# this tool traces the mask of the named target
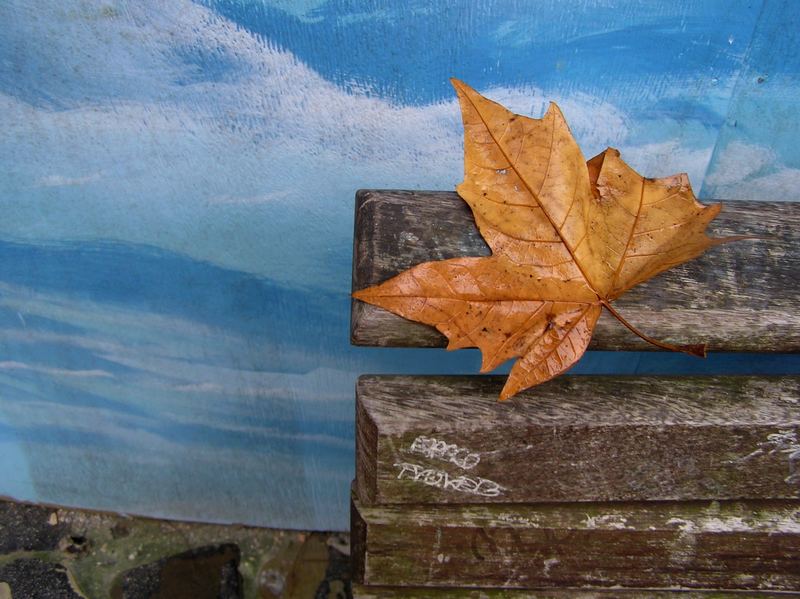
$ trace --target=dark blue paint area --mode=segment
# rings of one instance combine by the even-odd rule
[[[684,98],[668,98],[660,101],[649,110],[640,116],[651,118],[669,118],[677,121],[686,120],[696,120],[708,127],[718,128],[724,123],[725,115],[708,107],[708,106],[695,102],[691,102]]]
[[[320,421],[307,420],[302,422],[302,432],[291,427],[282,429],[277,436],[272,430],[266,428],[262,431],[252,430],[244,434],[233,434],[228,430],[210,425],[178,423],[163,423],[153,420],[151,424],[140,426],[140,430],[155,434],[165,439],[178,439],[181,444],[189,447],[196,446],[205,450],[211,448],[240,449],[267,459],[270,453],[290,454],[301,441],[303,435],[325,434],[327,427]],[[316,451],[321,453],[326,451],[325,442],[317,441]],[[338,438],[332,435],[332,440],[337,440],[345,444],[349,439],[339,434]],[[295,428],[301,424],[297,421]]]
[[[17,311],[9,310],[0,308],[0,328],[8,328],[29,327],[32,329],[44,329],[54,333],[63,334],[67,335],[81,332],[83,328],[52,319],[32,314],[24,315]],[[0,264],[2,264],[2,259],[0,256]],[[0,281],[2,281],[2,276],[0,273]],[[0,291],[0,297],[2,297],[2,291]]]
[[[280,339],[290,345],[300,344],[318,346],[341,340],[342,330],[334,315],[341,312],[344,294],[337,295],[318,290],[289,289],[262,278],[242,272],[230,270],[153,247],[110,242],[104,243],[61,243],[53,245],[28,245],[0,240],[0,281],[101,304],[116,304],[147,313],[172,315],[258,338]],[[297,339],[298,324],[314,332],[312,340]]]
[[[18,428],[10,426],[1,421],[0,422],[0,442],[17,442],[18,438],[17,434]],[[4,490],[0,489],[0,496],[3,496],[3,491]]]
[[[94,430],[90,432],[65,426],[60,426],[56,424],[41,424],[34,426],[23,426],[14,428],[14,434],[18,442],[40,445],[50,451],[58,453],[59,448],[73,448],[81,450],[88,456],[95,452],[111,451],[125,448],[125,444],[112,432],[104,431],[101,425]]]
[[[650,76],[664,80],[707,71],[709,77],[735,74],[759,9],[755,2],[673,2],[668,5],[620,5],[610,8],[588,2],[575,3],[566,11],[562,3],[483,2],[466,5],[450,2],[360,2],[341,0],[328,2],[301,19],[263,3],[234,0],[205,0],[201,2],[272,44],[289,50],[327,79],[345,88],[369,89],[376,94],[405,104],[422,104],[454,97],[448,79],[456,75],[478,88],[530,84],[537,86],[557,85],[564,91],[587,91],[603,97],[614,96],[631,81],[641,81]],[[649,91],[661,96],[668,89]],[[643,96],[627,99],[642,102]],[[733,48],[730,39],[740,40]]]
[[[673,352],[598,352],[586,352],[583,358],[568,373],[581,375],[600,374],[622,374],[705,375],[711,374],[722,375],[793,375],[800,374],[800,354],[733,353],[711,353],[704,359]]]
[[[59,384],[55,379],[43,377],[36,373],[22,371],[15,373],[15,379],[22,384],[28,383],[37,388],[35,393],[19,386],[0,382],[0,398],[5,402],[13,402],[22,403],[34,401],[52,403],[52,409],[57,410],[61,409],[67,412],[73,407],[91,408],[113,412],[118,414],[136,416],[152,416],[154,415],[136,405],[102,396],[85,390],[79,390],[64,384]]]
[[[187,454],[191,454],[193,449],[211,454],[216,449],[230,449],[239,450],[260,459],[267,460],[276,456],[300,455],[303,446],[309,446],[312,452],[333,454],[339,450],[333,452],[318,440],[306,441],[301,437],[288,434],[274,436],[268,431],[234,435],[227,430],[201,425],[169,425],[154,419],[152,425],[138,426],[136,430],[156,435],[166,441],[178,442]],[[147,451],[143,448],[129,445],[129,440],[121,440],[114,431],[104,431],[101,425],[89,435],[86,431],[56,424],[43,424],[41,425],[17,427],[9,430],[9,437],[18,441],[40,444],[51,448],[59,446],[72,447],[83,450],[99,449],[112,450],[128,449],[138,452]]]
[[[800,374],[800,355],[777,353],[711,353],[704,359],[678,353],[654,351],[644,352],[630,352],[588,351],[565,375],[617,374],[623,375],[642,374],[672,374],[677,375],[706,374],[710,375],[739,374],[789,375]],[[357,355],[371,356],[370,365],[365,364],[363,373],[432,374],[474,374],[479,371],[480,359],[477,350],[460,350],[453,352],[432,349],[414,350],[383,348],[356,348]],[[495,369],[491,374],[506,374],[511,370],[512,360]],[[463,359],[459,364],[447,359],[461,354]]]

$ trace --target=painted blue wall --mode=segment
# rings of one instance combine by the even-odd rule
[[[462,177],[460,116],[447,78],[454,75],[520,112],[539,116],[550,99],[559,102],[587,156],[614,144],[634,167],[650,177],[686,171],[701,197],[796,200],[800,194],[800,4],[789,0],[659,1],[636,3],[609,0],[448,2],[308,0],[135,0],[5,0],[0,7],[0,275],[0,493],[19,498],[172,517],[306,528],[346,528],[353,453],[353,383],[362,372],[472,372],[479,362],[474,352],[354,349],[347,346],[353,193],[359,186],[451,189]],[[576,371],[798,371],[798,360],[717,356],[702,364],[684,356],[588,355]]]

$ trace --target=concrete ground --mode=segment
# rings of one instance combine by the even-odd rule
[[[349,562],[349,540],[346,534],[289,531],[239,526],[176,522],[29,504],[0,500],[0,599],[251,599],[289,598],[344,599],[351,597]]]

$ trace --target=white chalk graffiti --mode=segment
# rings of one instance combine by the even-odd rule
[[[454,444],[449,444],[442,440],[437,439],[424,436],[418,436],[413,442],[410,447],[410,451],[424,456],[428,458],[441,460],[451,462],[460,468],[468,470],[474,468],[480,461],[480,455],[476,453],[471,452],[467,449]]]
[[[411,480],[442,489],[468,493],[486,497],[495,497],[502,494],[503,488],[493,481],[478,477],[472,478],[461,475],[453,478],[445,471],[426,467],[421,465],[405,462],[394,464],[400,471],[397,477],[398,480]]]
[[[797,431],[789,429],[790,430],[781,430],[776,433],[769,434],[764,442],[759,443],[758,448],[754,451],[740,459],[740,461],[745,461],[761,455],[772,455],[778,453],[786,455],[789,465],[789,474],[784,480],[787,484],[800,483],[800,442],[798,442]]]

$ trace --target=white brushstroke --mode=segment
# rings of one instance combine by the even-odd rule
[[[775,152],[766,146],[735,141],[729,143],[719,155],[707,176],[705,183],[708,195],[721,199],[752,199],[766,201],[800,201],[800,169],[787,166],[779,161]]]
[[[81,370],[73,369],[55,368],[37,364],[31,364],[14,361],[0,361],[0,370],[5,371],[21,370],[34,372],[55,377],[97,378],[113,378],[113,373],[98,369]]]
[[[705,173],[712,156],[712,150],[710,146],[697,149],[692,149],[684,147],[679,139],[672,139],[662,142],[635,146],[621,145],[619,149],[624,160],[637,170],[641,175],[652,178],[665,177],[680,173],[686,173],[695,194],[699,196]]]
[[[90,175],[79,177],[68,177],[54,174],[45,176],[36,181],[34,185],[36,187],[54,187],[75,186],[79,186],[98,181],[102,178],[100,173],[95,173]]]

